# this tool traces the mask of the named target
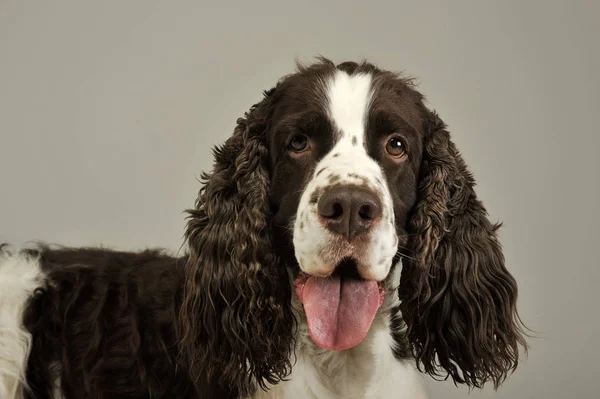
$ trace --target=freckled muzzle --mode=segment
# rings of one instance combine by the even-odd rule
[[[296,258],[302,271],[313,276],[330,276],[343,258],[351,258],[355,260],[361,276],[366,279],[381,281],[386,277],[397,250],[397,240],[392,200],[381,171],[377,164],[370,159],[353,158],[361,164],[352,164],[350,156],[340,156],[339,158],[327,157],[317,166],[315,174],[306,187],[299,204],[297,217],[294,224],[294,246]]]

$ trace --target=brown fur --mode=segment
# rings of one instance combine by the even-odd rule
[[[33,335],[33,345],[27,371],[30,398],[50,398],[53,382],[59,377],[65,398],[91,398],[196,397],[195,389],[184,370],[177,365],[177,341],[173,325],[181,294],[179,288],[183,283],[185,259],[177,259],[157,250],[130,253],[94,248],[44,248],[31,255],[39,257],[43,271],[47,276],[47,285],[39,289],[29,303],[25,317],[25,324]]]

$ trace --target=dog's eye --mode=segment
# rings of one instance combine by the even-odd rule
[[[309,146],[308,137],[304,135],[296,135],[290,140],[289,147],[292,151],[299,153],[303,152],[307,150]]]
[[[388,140],[388,141],[386,145],[386,151],[392,156],[397,158],[402,156],[405,152],[405,146],[401,139],[397,137],[393,137]]]

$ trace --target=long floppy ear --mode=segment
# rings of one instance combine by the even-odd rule
[[[402,312],[407,324],[407,334],[419,367],[433,376],[451,376],[455,383],[463,383],[473,387],[482,387],[486,381],[492,381],[496,389],[518,365],[520,345],[527,349],[522,326],[516,309],[517,285],[513,277],[505,267],[503,253],[497,237],[497,230],[501,225],[489,222],[484,205],[478,200],[474,188],[475,182],[465,163],[452,141],[444,123],[435,113],[425,109],[427,117],[423,158],[421,164],[418,199],[409,221],[409,247],[412,251],[411,256],[404,259],[400,290]]]
[[[179,324],[180,353],[191,377],[199,388],[209,382],[244,395],[252,393],[257,385],[264,388],[266,383],[276,383],[289,374],[291,367],[288,359],[293,339],[294,321],[290,304],[291,290],[285,268],[279,266],[272,247],[268,195],[270,183],[266,135],[273,106],[273,93],[277,89],[272,89],[238,121],[232,137],[214,151],[215,162],[212,173],[202,175],[203,185],[200,190],[195,209],[190,210],[186,236],[189,251]]]

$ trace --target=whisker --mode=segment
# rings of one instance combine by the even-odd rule
[[[409,256],[404,254],[400,254],[399,253],[398,258],[404,258],[409,259],[415,261],[416,261],[418,260],[414,257]]]

